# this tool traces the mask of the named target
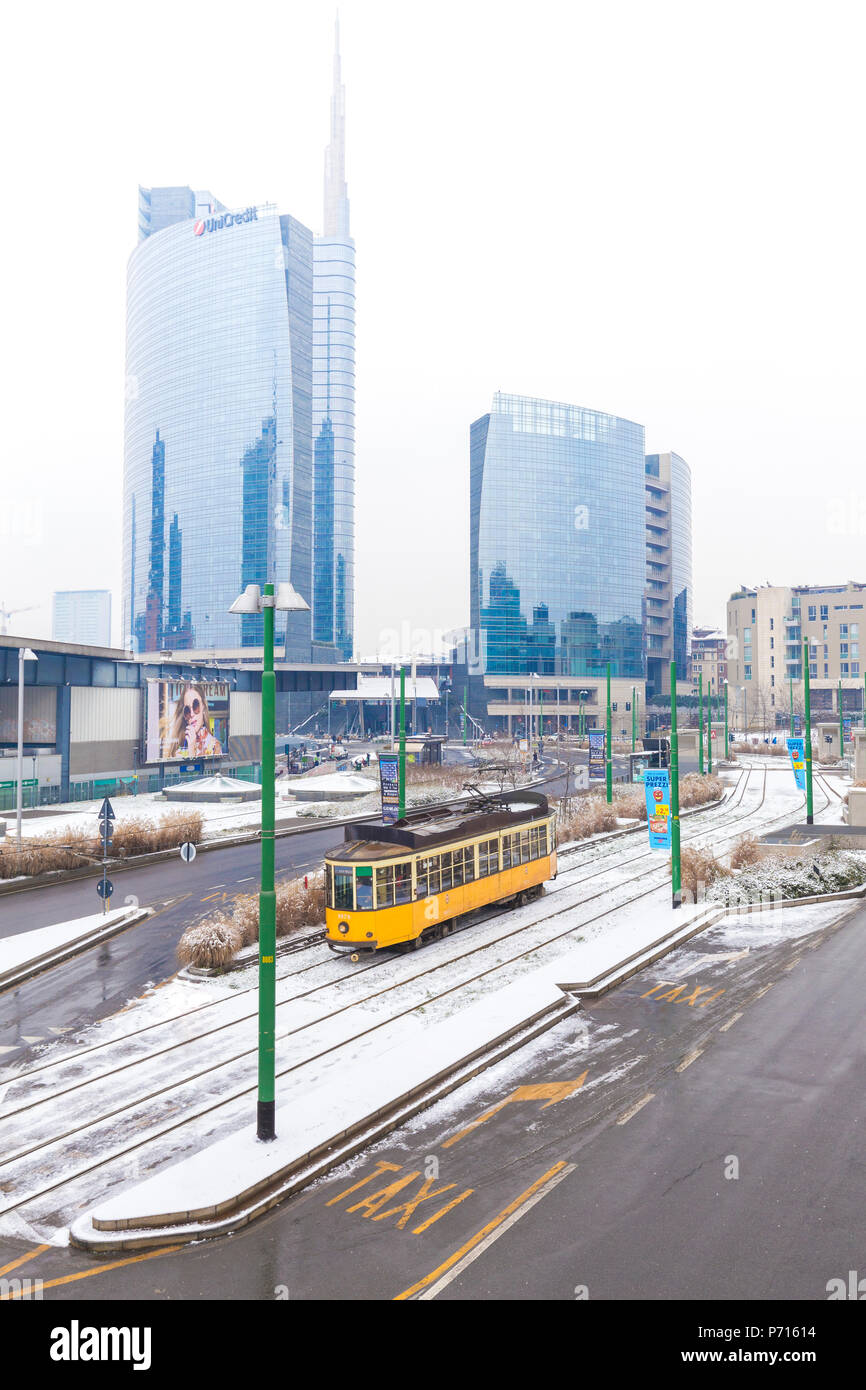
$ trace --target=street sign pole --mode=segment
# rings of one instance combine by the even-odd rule
[[[261,886],[259,900],[259,1022],[257,1136],[261,1142],[275,1139],[275,965],[276,943],[275,850],[275,703],[274,636],[275,601],[273,583],[265,583],[263,598],[262,747]]]
[[[793,677],[789,675],[790,707],[790,733],[791,737],[795,737],[794,714],[793,691]]]
[[[671,710],[670,786],[671,804],[671,855],[672,877],[672,906],[675,910],[682,905],[681,879],[678,762],[678,743],[676,697],[676,663],[672,660],[670,670]]]
[[[804,639],[804,676],[805,698],[805,744],[807,824],[813,824],[813,795],[812,762],[811,718],[810,699],[810,684],[808,639]]]
[[[838,685],[839,726],[840,738],[840,761],[844,756],[844,729],[842,684],[840,679]]]
[[[724,688],[724,755],[725,761],[727,761],[729,752],[728,713],[728,683],[725,679]]]
[[[612,804],[612,720],[611,697],[611,667],[608,661],[606,673],[606,685],[607,691],[606,706],[606,800],[608,804]]]
[[[632,752],[635,752],[636,748],[636,706],[635,702],[636,698],[636,692],[635,687],[632,687]]]
[[[467,739],[467,715],[466,711],[468,695],[467,687],[464,684],[463,691],[462,730],[462,744],[466,747]],[[403,688],[402,683],[402,670],[401,673],[401,692]]]
[[[707,697],[708,714],[707,729],[707,771],[708,775],[712,775],[712,693],[710,688]]]

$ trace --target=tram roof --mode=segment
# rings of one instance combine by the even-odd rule
[[[417,850],[429,849],[535,820],[548,813],[548,800],[543,794],[526,791],[518,791],[472,803],[458,810],[422,810],[411,812],[400,821],[390,824],[368,821],[347,826],[344,844],[327,853],[327,858],[362,862],[365,852],[368,859],[392,857],[402,849]]]

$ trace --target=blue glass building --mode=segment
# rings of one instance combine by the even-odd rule
[[[486,674],[500,673],[600,677],[610,661],[612,676],[640,680],[644,677],[643,609],[646,580],[644,470],[644,429],[636,423],[576,406],[497,393],[491,412],[471,425],[471,623],[480,640],[480,669]]]
[[[227,610],[244,585],[288,578],[313,611],[277,616],[277,636],[288,660],[309,661],[315,642],[317,660],[352,656],[354,589],[354,248],[349,233],[344,167],[345,111],[336,52],[331,144],[326,157],[324,236],[320,237],[270,205],[229,210],[209,193],[176,187],[139,190],[139,241],[128,266],[126,421],[125,425],[123,634],[142,651],[262,645],[261,616],[232,616]]]

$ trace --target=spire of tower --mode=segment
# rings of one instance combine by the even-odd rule
[[[339,42],[339,14],[335,21],[334,83],[331,104],[331,130],[330,141],[325,154],[324,189],[324,235],[348,240],[350,236],[349,225],[349,202],[345,177],[345,88],[342,83]]]

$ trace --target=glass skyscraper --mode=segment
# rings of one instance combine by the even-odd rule
[[[125,447],[123,633],[145,651],[262,645],[262,617],[229,615],[228,607],[245,585],[289,578],[313,612],[277,616],[277,636],[289,660],[323,659],[329,647],[335,660],[353,653],[354,350],[354,250],[348,231],[348,203],[343,175],[344,101],[336,55],[331,145],[326,158],[324,237],[269,205],[230,210],[207,193],[177,187],[140,190],[138,243],[128,267],[127,372]]]
[[[601,676],[610,661],[612,676],[640,679],[644,676],[643,607],[646,578],[643,426],[578,406],[497,393],[491,412],[471,426],[471,624],[479,637],[481,669],[486,673]]]

